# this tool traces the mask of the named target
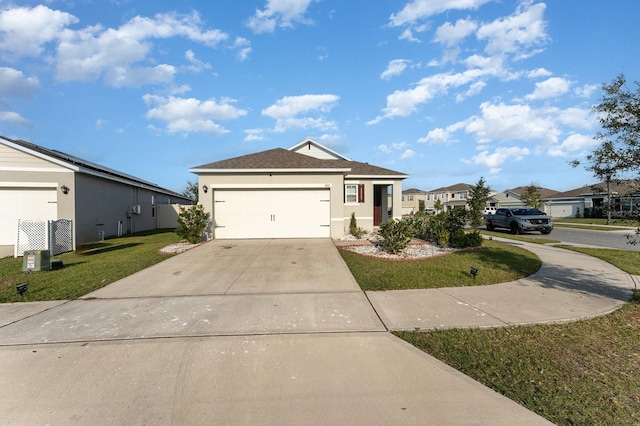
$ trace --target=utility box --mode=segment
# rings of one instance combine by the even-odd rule
[[[23,255],[23,272],[34,272],[44,270],[50,270],[51,268],[50,254],[49,250],[32,250],[28,251],[25,251]]]

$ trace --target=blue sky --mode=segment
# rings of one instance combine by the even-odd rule
[[[186,170],[193,166],[277,147],[289,148],[308,136],[351,158],[410,174],[403,188],[433,189],[461,182],[475,184],[482,175],[495,191],[532,183],[562,191],[595,182],[587,171],[567,165],[592,150],[598,125],[590,109],[601,97],[601,86],[624,71],[629,81],[639,80],[640,2],[634,0],[602,1],[419,0],[399,1],[271,0],[162,1],[96,0],[0,1],[0,135],[25,140],[96,162],[180,192],[194,176]]]

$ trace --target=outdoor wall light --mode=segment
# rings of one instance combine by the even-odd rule
[[[21,284],[16,284],[16,292],[21,296],[27,291],[28,283],[19,283]]]
[[[204,193],[207,193],[208,189],[208,186],[207,188],[206,184],[202,186],[202,189]]]
[[[474,281],[476,279],[476,275],[478,274],[479,269],[475,267],[471,267],[470,269],[470,273],[473,277]]]
[[[68,194],[69,190],[70,190],[66,185],[62,185],[60,189],[61,189],[61,190],[65,195]]]

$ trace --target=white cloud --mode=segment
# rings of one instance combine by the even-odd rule
[[[584,85],[584,86],[574,89],[574,93],[575,95],[581,97],[588,98],[600,87],[597,85]]]
[[[199,14],[183,15],[168,13],[157,15],[153,18],[135,17],[117,29],[104,29],[100,26],[87,27],[78,31],[65,30],[61,33],[58,48],[56,74],[58,79],[64,81],[89,81],[104,77],[107,84],[117,86],[137,86],[145,84],[166,83],[172,80],[176,69],[172,65],[162,64],[152,67],[135,65],[141,62],[147,60],[152,47],[151,40],[160,38],[183,37],[213,47],[227,39],[228,35],[218,30],[202,30]]]
[[[389,79],[393,77],[397,76],[403,73],[411,62],[407,60],[403,59],[394,59],[389,62],[386,69],[380,76],[381,79]]]
[[[410,0],[400,12],[390,15],[390,25],[394,27],[408,25],[427,18],[431,16],[451,10],[464,10],[475,9],[492,0]]]
[[[489,55],[510,53],[515,55],[519,58],[529,57],[537,51],[529,49],[542,45],[546,41],[548,37],[545,31],[545,24],[543,17],[546,6],[544,3],[532,4],[529,2],[524,2],[513,15],[503,18],[498,19],[488,24],[481,25],[478,29],[476,35],[479,40],[486,40],[487,44],[485,50]]]
[[[32,123],[24,118],[19,114],[15,112],[11,111],[0,111],[0,122],[3,122],[30,128],[32,127]]]
[[[6,59],[28,56],[37,56],[42,53],[44,44],[56,40],[64,28],[73,23],[77,23],[78,19],[69,13],[53,10],[43,5],[39,5],[32,8],[24,7],[17,7],[4,10],[0,12],[0,51],[4,52],[2,56]]]
[[[475,21],[460,19],[454,25],[448,22],[437,28],[434,40],[450,48],[457,45],[461,41],[477,29],[478,25]]]
[[[552,73],[544,68],[538,68],[534,70],[532,70],[527,72],[526,76],[531,79],[534,79],[544,77],[549,77],[553,74]]]
[[[457,141],[453,137],[453,133],[463,128],[467,124],[463,121],[461,122],[450,125],[445,128],[437,128],[430,131],[428,133],[426,136],[417,140],[418,143],[439,144],[449,144]]]
[[[267,0],[264,10],[257,9],[254,15],[245,22],[245,25],[255,33],[270,33],[275,31],[276,26],[283,28],[292,28],[294,23],[310,24],[312,21],[305,17],[305,13],[313,0]]]
[[[406,159],[414,157],[416,154],[416,152],[415,151],[411,149],[408,149],[406,150],[400,154],[400,158],[402,159]]]
[[[572,83],[568,80],[558,77],[553,77],[543,81],[535,83],[535,88],[534,92],[526,96],[525,99],[532,100],[538,100],[561,96],[568,92]]]
[[[377,124],[384,119],[399,116],[407,116],[415,112],[418,106],[431,100],[436,96],[447,93],[449,89],[459,87],[470,83],[491,72],[479,69],[472,69],[459,73],[449,73],[437,74],[424,78],[418,82],[414,88],[406,90],[397,90],[393,93],[387,96],[387,105],[383,110],[383,114],[368,122],[369,125]]]
[[[549,147],[548,154],[555,157],[563,157],[596,147],[598,143],[593,137],[581,134],[571,134],[560,144]]]
[[[195,53],[190,49],[185,52],[185,59],[192,64],[188,68],[190,71],[198,73],[205,69],[211,69],[212,67],[211,65],[196,58]]]
[[[413,35],[413,31],[410,28],[406,28],[401,34],[398,39],[404,40],[415,43],[420,43],[421,41]]]
[[[180,133],[202,132],[214,135],[219,135],[230,132],[218,124],[213,120],[231,120],[246,115],[247,111],[235,107],[235,99],[223,98],[218,101],[212,98],[204,101],[193,98],[164,97],[153,95],[146,95],[142,98],[146,104],[154,106],[146,114],[146,118],[160,120],[166,122],[166,131],[171,134]]]
[[[244,139],[245,142],[260,141],[267,140],[267,139],[264,135],[265,131],[266,130],[257,128],[258,129],[246,129],[245,131],[246,135]]]
[[[465,162],[481,165],[489,168],[491,174],[499,173],[503,164],[509,160],[512,161],[519,161],[532,153],[528,148],[515,147],[499,147],[492,153],[487,150],[482,151],[471,159]]]
[[[329,112],[335,106],[339,99],[339,96],[328,94],[307,94],[305,95],[284,97],[276,101],[276,103],[262,110],[263,115],[276,119],[275,132],[283,132],[292,129],[305,129],[314,128],[324,130],[334,130],[338,127],[335,122],[327,120],[322,115]],[[309,115],[319,114],[319,117],[313,117]]]
[[[382,154],[390,154],[393,152],[391,148],[384,144],[380,144],[374,149],[378,152]]]
[[[4,67],[0,67],[0,99],[4,99],[9,97],[18,98],[27,98],[33,95],[39,88],[39,82],[37,78],[25,76],[21,71],[12,68]]]
[[[248,59],[249,55],[252,51],[251,45],[250,41],[245,38],[241,37],[237,37],[231,49],[238,49],[236,57],[239,61],[243,61]]]
[[[495,104],[486,101],[480,105],[481,116],[475,116],[469,119],[465,128],[466,132],[474,134],[478,142],[499,141],[517,141],[536,140],[547,143],[556,143],[561,131],[556,121],[558,109],[535,109],[527,105],[507,105],[503,103]]]

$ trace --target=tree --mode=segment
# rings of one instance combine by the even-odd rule
[[[531,184],[526,187],[524,192],[521,196],[523,202],[524,201],[525,205],[535,209],[539,209],[541,205],[541,195],[539,189],[540,187],[536,184],[532,182]]]
[[[182,194],[182,195],[191,200],[192,205],[194,205],[198,204],[199,198],[199,193],[198,182],[194,183],[190,181],[187,181],[187,184],[185,189]]]
[[[486,186],[486,182],[482,176],[476,184],[477,185],[471,187],[467,199],[469,225],[473,228],[477,228],[483,224],[483,213],[490,196],[491,189]]]
[[[600,143],[586,158],[587,164],[585,168],[601,181],[604,181],[607,187],[607,224],[611,224],[611,183],[621,181],[627,172],[638,172],[640,165],[640,84],[636,82],[636,91],[631,91],[626,84],[626,78],[624,74],[620,74],[609,84],[603,84],[603,93],[601,102],[593,107],[602,128],[593,138]],[[570,164],[575,167],[581,164],[579,160],[574,160]]]
[[[437,199],[434,204],[434,209],[437,211],[435,212],[440,212],[442,208],[442,203],[440,199]]]

